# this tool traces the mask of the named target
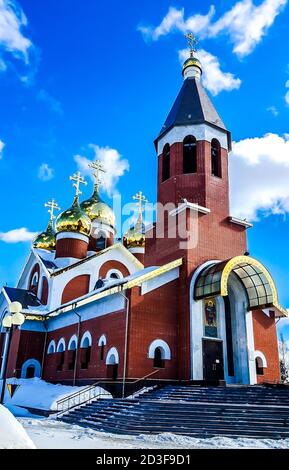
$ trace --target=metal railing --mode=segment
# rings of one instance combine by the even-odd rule
[[[73,409],[83,405],[83,404],[87,404],[104,396],[108,397],[108,393],[104,393],[104,391],[99,391],[98,389],[101,383],[102,382],[98,382],[89,386],[88,386],[61,399],[56,401],[56,413],[57,417]]]
[[[89,403],[102,397],[108,397],[109,393],[107,391],[106,394],[103,390],[99,391],[98,388],[105,384],[116,384],[121,382],[115,381],[107,381],[101,380],[67,396],[61,399],[56,401],[56,417],[61,415],[76,408]],[[127,385],[131,388],[135,388],[136,384],[143,381],[145,382],[147,379],[158,373],[161,369],[157,369],[149,374],[132,382],[128,382]],[[132,397],[141,391],[137,389],[134,393],[132,389]],[[144,386],[141,390],[143,390]]]

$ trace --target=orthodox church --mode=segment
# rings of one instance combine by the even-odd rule
[[[114,211],[101,199],[99,191],[101,165],[99,161],[90,164],[96,178],[92,195],[88,200],[80,201],[80,185],[86,183],[79,172],[70,177],[76,191],[71,207],[55,216],[60,206],[53,200],[47,203],[50,219],[47,229],[34,240],[16,287],[2,287],[0,299],[0,319],[9,314],[9,304],[15,300],[21,303],[25,321],[20,328],[14,329],[8,356],[8,332],[2,327],[0,341],[3,377],[4,359],[8,358],[7,377],[40,377],[48,382],[79,385],[105,381],[134,381],[148,377],[164,381],[192,381],[208,383],[223,381],[229,384],[251,384],[280,381],[276,320],[288,314],[279,303],[275,284],[265,265],[250,256],[247,250],[246,232],[253,225],[230,214],[229,197],[228,163],[232,135],[223,122],[202,85],[202,67],[193,50],[183,66],[183,85],[155,142],[158,169],[157,190],[158,208],[155,222],[146,227],[143,220],[144,195],[140,192],[135,196],[138,206],[138,219],[121,240],[115,241],[116,221]]]

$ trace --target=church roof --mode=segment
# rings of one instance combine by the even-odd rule
[[[8,287],[7,286],[3,287],[3,291],[4,290],[7,297],[9,298],[10,302],[19,301],[22,305],[23,309],[26,309],[30,307],[37,307],[41,306],[41,302],[40,301],[34,293],[28,290],[16,288]]]
[[[182,87],[166,120],[156,140],[158,140],[170,130],[174,126],[182,126],[205,123],[213,127],[218,128],[227,133],[229,148],[231,147],[231,135],[216,110],[211,100],[205,90],[200,81],[194,78],[187,78],[184,82]]]

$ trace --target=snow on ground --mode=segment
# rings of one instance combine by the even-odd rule
[[[26,406],[32,408],[44,410],[56,410],[56,401],[76,392],[83,390],[85,387],[66,386],[59,384],[54,384],[48,383],[38,378],[28,379],[16,379],[12,378],[6,382],[19,385],[19,387],[11,398],[7,389],[6,388],[5,401],[5,405],[12,411],[12,406],[24,407]],[[109,393],[98,386],[95,390],[95,394],[101,393],[108,396],[106,397],[112,397]],[[82,399],[83,402],[84,397]]]
[[[212,449],[221,448],[225,449],[236,448],[253,448],[266,449],[270,448],[289,449],[289,439],[279,440],[261,439],[263,440],[241,438],[237,439],[233,439],[222,437],[218,437],[206,439],[200,439],[166,433],[157,435],[124,436],[98,432],[91,429],[68,424],[47,418],[41,419],[20,418],[19,420],[38,449],[54,449],[61,448],[70,449],[74,448],[83,449]]]
[[[23,427],[10,412],[10,411],[1,405],[0,406],[0,449],[31,449],[36,448],[32,441],[28,436],[26,432]]]

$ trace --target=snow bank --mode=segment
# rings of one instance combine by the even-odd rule
[[[1,405],[0,406],[0,449],[28,449],[36,448],[32,441],[28,436],[26,432],[22,426],[10,412],[10,411]]]
[[[49,411],[50,410],[54,411],[57,409],[56,402],[61,399],[73,393],[83,390],[85,387],[66,386],[59,384],[54,384],[48,383],[38,378],[31,379],[11,379],[7,381],[10,383],[19,385],[19,387],[11,398],[7,390],[5,396],[5,403],[9,408],[12,406],[16,406],[32,408]],[[111,394],[100,387],[97,387],[96,394],[101,393],[103,397],[111,398]]]

